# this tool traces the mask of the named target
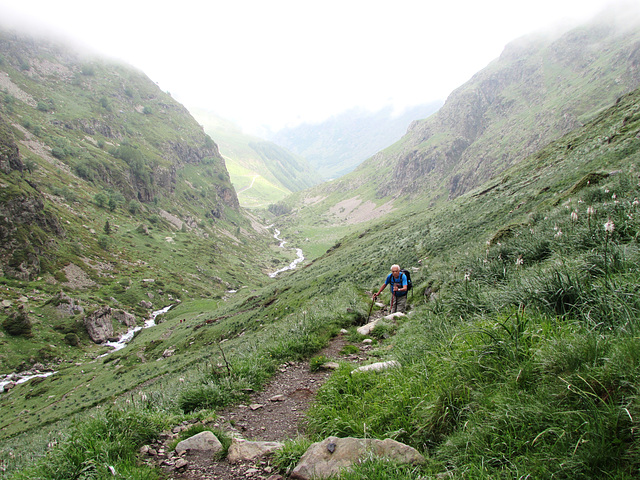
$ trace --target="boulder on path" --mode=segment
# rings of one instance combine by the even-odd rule
[[[400,368],[401,364],[395,360],[391,360],[384,362],[379,362],[359,367],[351,371],[351,374],[372,371],[380,371],[391,368]]]
[[[216,436],[210,431],[204,431],[178,443],[175,449],[176,453],[180,455],[185,452],[189,453],[192,452],[209,452],[213,455],[222,450],[223,446]]]
[[[376,319],[358,328],[357,327],[357,332],[362,335],[369,335],[376,325],[377,326],[383,320],[389,321],[393,321],[398,318],[407,316],[401,312],[397,312],[392,314]]]
[[[283,443],[270,441],[249,441],[238,438],[232,438],[232,442],[228,451],[228,461],[233,464],[238,462],[251,461],[270,454],[283,447]]]
[[[291,474],[291,478],[300,480],[321,479],[339,475],[341,470],[350,468],[354,464],[362,462],[371,457],[387,459],[402,464],[422,464],[426,460],[416,449],[391,439],[380,440],[374,439],[366,439],[329,437],[323,441],[312,444],[301,458]]]

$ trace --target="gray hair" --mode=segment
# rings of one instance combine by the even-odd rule
[[[394,263],[391,267],[391,271],[392,270],[395,268],[397,268],[399,271],[400,269],[399,265],[395,264]]]

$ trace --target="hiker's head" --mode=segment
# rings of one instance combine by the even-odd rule
[[[399,265],[395,264],[391,266],[391,273],[392,273],[394,277],[398,277],[400,272],[400,268]]]

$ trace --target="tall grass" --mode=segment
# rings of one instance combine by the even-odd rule
[[[155,439],[162,429],[167,426],[161,416],[136,409],[127,409],[109,408],[107,411],[92,419],[74,426],[68,433],[67,437],[58,445],[53,447],[42,460],[16,474],[11,478],[22,479],[62,480],[67,479],[110,479],[115,478],[141,480],[154,480],[160,478],[158,472],[149,466],[139,465],[136,459],[136,452],[143,445]]]
[[[470,255],[451,265],[451,273],[440,287],[438,301],[418,308],[392,339],[393,348],[384,352],[403,363],[400,370],[353,376],[344,366],[322,387],[309,419],[312,432],[319,435],[348,435],[395,438],[430,454],[431,461],[457,478],[634,478],[640,471],[640,340],[637,335],[640,310],[637,200],[639,189],[635,182],[621,174],[608,185],[587,187],[581,196],[560,205],[546,216],[533,216],[529,224],[510,227],[489,241],[478,255]]]

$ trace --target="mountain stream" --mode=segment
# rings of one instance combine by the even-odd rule
[[[297,265],[305,259],[301,248],[296,248],[297,258],[287,266],[273,272],[269,274],[269,277],[273,278],[277,276],[278,274],[283,272],[289,270],[295,269]],[[279,247],[284,249],[284,245],[288,242],[280,238],[280,231],[276,228],[274,231],[274,238],[280,242]]]

